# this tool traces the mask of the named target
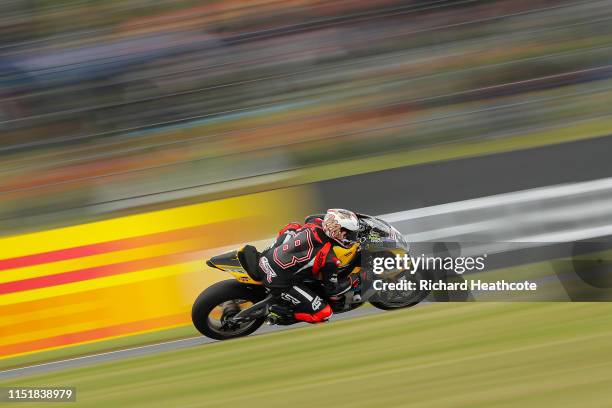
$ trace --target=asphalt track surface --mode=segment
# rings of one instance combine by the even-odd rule
[[[612,176],[612,136],[605,136],[586,140],[462,159],[429,163],[334,179],[315,183],[320,196],[321,206],[316,212],[323,212],[328,208],[350,208],[366,214],[383,214],[510,192],[558,184],[593,180]]]
[[[315,186],[319,192],[322,205],[316,212],[320,212],[331,207],[343,207],[370,214],[383,214],[394,213],[512,192],[568,183],[575,183],[612,177],[612,137],[601,137],[588,140],[470,158],[424,164],[318,182]],[[24,367],[0,372],[0,379],[12,378],[168,351],[204,345],[213,341],[203,337],[196,337],[131,348]],[[335,316],[334,321],[382,312],[374,308],[366,308]],[[258,331],[257,336],[268,332],[298,327],[298,325],[284,327],[280,326],[264,327]]]

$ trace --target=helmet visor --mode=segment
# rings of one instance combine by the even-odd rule
[[[344,232],[345,232],[345,241],[347,241],[351,243],[354,243],[358,241],[358,231],[354,231],[344,228],[340,229]]]

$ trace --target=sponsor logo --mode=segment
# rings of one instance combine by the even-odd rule
[[[272,283],[272,278],[276,277],[277,275],[271,267],[269,263],[269,262],[265,256],[262,256],[259,261],[259,265],[262,270],[266,275],[266,279],[268,283]]]
[[[301,302],[298,299],[294,297],[287,293],[282,293],[280,296],[282,299],[295,305],[297,305]]]

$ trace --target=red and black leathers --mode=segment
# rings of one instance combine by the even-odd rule
[[[280,296],[288,303],[293,305],[295,311],[294,315],[295,319],[314,323],[326,320],[332,315],[331,307],[313,290],[302,284],[303,280],[308,277],[313,277],[323,281],[328,292],[333,293],[337,288],[340,261],[336,257],[332,247],[336,242],[325,234],[321,226],[322,220],[318,218],[309,217],[306,224],[290,223],[280,230],[274,243],[262,252],[259,262],[259,268],[265,276],[264,285],[280,292]]]

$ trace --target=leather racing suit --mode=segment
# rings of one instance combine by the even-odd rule
[[[340,247],[339,243],[325,234],[322,227],[322,219],[315,216],[307,217],[305,224],[291,223],[280,230],[274,243],[263,251],[259,259],[259,268],[265,277],[264,285],[279,294],[286,303],[292,306],[293,317],[297,320],[313,323],[325,321],[332,315],[332,309],[324,298],[331,295],[337,295],[347,291],[351,288],[351,283],[342,272],[355,257],[358,251],[358,243],[349,249],[340,251],[344,254],[340,260],[336,253]],[[303,283],[304,278],[313,277],[323,282],[326,294],[319,293]],[[341,279],[338,285],[339,275]]]

